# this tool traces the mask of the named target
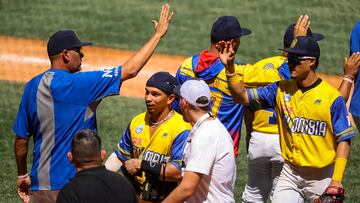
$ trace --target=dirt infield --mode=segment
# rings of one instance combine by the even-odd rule
[[[47,57],[45,41],[19,38],[4,36],[0,36],[0,80],[8,80],[22,82],[26,82],[36,75],[51,67]],[[158,71],[167,71],[174,74],[181,63],[186,57],[184,56],[175,56],[171,55],[155,54],[146,65],[136,78],[125,82],[121,89],[121,95],[131,97],[143,97],[145,84],[150,75]],[[124,63],[134,52],[129,51],[95,47],[85,47],[84,50],[85,56],[82,65],[84,71],[116,66]],[[335,87],[337,88],[341,82],[341,78],[337,76],[319,74],[321,78],[326,80]]]

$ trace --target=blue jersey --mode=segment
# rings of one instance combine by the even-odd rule
[[[237,157],[238,152],[241,130],[243,114],[243,107],[241,104],[235,103],[233,99],[229,90],[227,82],[226,71],[224,67],[219,58],[215,59],[208,67],[201,72],[197,72],[196,67],[197,69],[200,59],[200,54],[196,54],[191,57],[185,60],[181,65],[177,72],[176,77],[180,84],[182,84],[187,80],[194,77],[204,80],[208,81],[211,94],[211,100],[210,109],[211,113],[219,119],[227,129],[231,136],[234,142],[234,153]],[[245,67],[241,65],[237,62],[235,62],[235,69],[238,74],[242,75]],[[175,106],[177,104],[174,102]]]
[[[32,79],[26,86],[22,98],[17,116],[14,125],[13,130],[17,136],[27,139],[33,136],[34,145],[33,154],[33,165],[30,173],[31,181],[31,190],[58,190],[62,188],[76,172],[74,167],[67,158],[67,152],[70,152],[73,135],[77,132],[82,129],[88,128],[93,130],[97,130],[95,111],[97,106],[104,97],[115,94],[119,94],[121,81],[121,66],[114,68],[101,71],[72,73],[62,70],[50,69]]]
[[[354,91],[352,97],[352,99],[350,105],[350,109],[349,109],[352,114],[358,117],[360,117],[360,78],[358,74],[355,79]],[[354,27],[351,33],[350,42],[350,55],[355,52],[360,52],[360,21],[358,21],[356,25]]]

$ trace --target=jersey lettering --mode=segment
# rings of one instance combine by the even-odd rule
[[[112,78],[113,77],[112,70],[110,69],[105,69],[103,70],[104,74],[103,72],[102,78],[107,77]]]
[[[167,159],[165,155],[161,154],[151,151],[145,151],[144,153],[143,160],[149,161],[150,162],[161,163]]]
[[[292,133],[302,133],[310,135],[321,136],[325,137],[326,134],[327,124],[325,121],[316,120],[299,117],[291,118],[290,116],[286,115],[285,116],[285,120],[290,131]]]

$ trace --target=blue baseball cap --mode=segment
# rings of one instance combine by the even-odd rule
[[[244,28],[241,27],[239,22],[236,17],[232,16],[220,16],[214,23],[211,30],[211,39],[214,41],[229,40],[238,37],[246,35],[249,35],[251,32],[251,30]]]
[[[283,42],[284,48],[286,48],[290,47],[290,45],[294,38],[294,30],[295,24],[293,23],[288,26],[286,30],[283,38]],[[318,33],[313,33],[310,28],[308,28],[307,35],[307,36],[312,37],[316,40],[314,41],[319,41],[325,38],[322,34]]]
[[[321,57],[320,56],[320,48],[318,44],[314,38],[313,37],[305,36],[300,36],[296,38],[291,42],[290,47],[284,49],[290,54],[293,54],[301,56],[311,56],[317,58]]]
[[[92,45],[94,43],[88,42],[81,42],[77,35],[76,34],[73,30],[61,30],[56,32],[50,37],[48,41],[47,48],[48,56],[52,56],[57,54],[61,52],[65,49],[71,49],[84,46]]]

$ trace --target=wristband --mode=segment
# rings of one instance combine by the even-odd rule
[[[353,82],[354,81],[346,77],[343,77],[343,81],[344,80],[352,84]]]
[[[16,178],[19,179],[23,179],[29,176],[29,174],[27,173],[23,175],[20,175]]]
[[[232,77],[228,78],[228,82],[231,84],[236,84],[242,81],[242,78],[238,75],[237,74]]]
[[[231,77],[236,75],[237,73],[236,72],[232,73],[229,73],[227,70],[226,72],[226,76]]]
[[[147,172],[151,174],[158,179],[159,178],[162,166],[162,163],[152,162],[144,160],[142,160],[141,163],[141,170],[145,172]]]
[[[350,75],[345,75],[342,77],[347,78],[353,81],[354,81],[355,77],[354,79],[354,76]]]
[[[332,178],[334,180],[340,181],[341,183],[345,169],[347,162],[347,158],[346,158],[339,157],[335,159],[335,163],[334,170]]]

